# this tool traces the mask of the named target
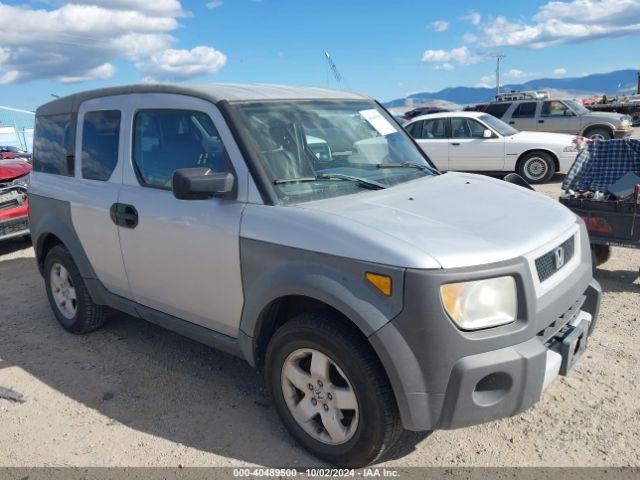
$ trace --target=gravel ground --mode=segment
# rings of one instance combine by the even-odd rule
[[[0,399],[0,466],[235,466],[239,465],[288,466],[317,464],[285,432],[263,391],[261,378],[243,361],[211,349],[150,324],[122,315],[113,315],[106,327],[87,336],[73,336],[59,327],[51,313],[30,245],[22,241],[0,244],[0,385],[23,393],[24,404]],[[458,431],[436,432],[421,442],[411,454],[388,463],[392,466],[640,466],[640,314],[640,250],[614,249],[611,260],[595,273],[605,292],[598,327],[591,339],[589,349],[570,376],[555,381],[535,407],[516,417]],[[560,178],[539,189],[557,199]]]

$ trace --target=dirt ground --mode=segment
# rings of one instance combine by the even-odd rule
[[[211,349],[150,324],[122,315],[113,315],[105,328],[85,336],[73,336],[59,327],[51,313],[30,245],[22,241],[0,244],[0,385],[24,394],[24,404],[0,399],[0,466],[234,466],[238,465],[299,466],[318,464],[287,435],[263,391],[261,378],[243,361]],[[611,260],[595,273],[604,288],[604,296],[598,328],[590,340],[589,349],[570,376],[555,381],[535,407],[516,417],[462,430],[436,432],[420,443],[414,452],[388,465],[399,466],[640,466],[640,250],[614,249]],[[559,178],[540,189],[554,198],[559,194]]]

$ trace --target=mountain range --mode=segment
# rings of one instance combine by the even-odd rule
[[[553,78],[545,78],[532,80],[519,84],[507,84],[502,86],[502,92],[513,90],[548,90],[554,96],[583,97],[598,94],[616,95],[636,93],[638,78],[637,70],[627,69],[604,73],[591,74],[579,77]],[[386,103],[385,106],[389,108],[434,103],[451,102],[459,105],[488,102],[494,98],[495,88],[459,86],[445,89],[435,92],[425,92],[415,93],[403,98],[399,98]]]

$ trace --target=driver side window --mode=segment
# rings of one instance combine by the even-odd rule
[[[170,190],[173,173],[176,169],[196,167],[207,167],[216,172],[223,172],[226,167],[226,156],[224,146],[210,117],[205,113],[196,111],[164,109],[160,110],[141,110],[135,115],[134,128],[133,162],[140,182],[144,186]]]
[[[484,138],[484,130],[487,128],[473,119],[465,118],[451,118],[451,137],[457,139],[480,139]]]
[[[545,101],[542,106],[541,115],[546,117],[561,116],[561,117],[572,116],[574,115],[573,111],[566,105],[560,101]]]

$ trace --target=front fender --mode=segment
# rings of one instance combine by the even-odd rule
[[[404,269],[344,258],[243,238],[240,244],[244,305],[240,329],[247,336],[255,338],[259,327],[258,321],[263,310],[276,299],[292,295],[304,296],[323,302],[345,315],[368,337],[378,330],[401,312],[403,307]],[[390,276],[392,280],[392,296],[385,296],[364,278],[368,271]]]

